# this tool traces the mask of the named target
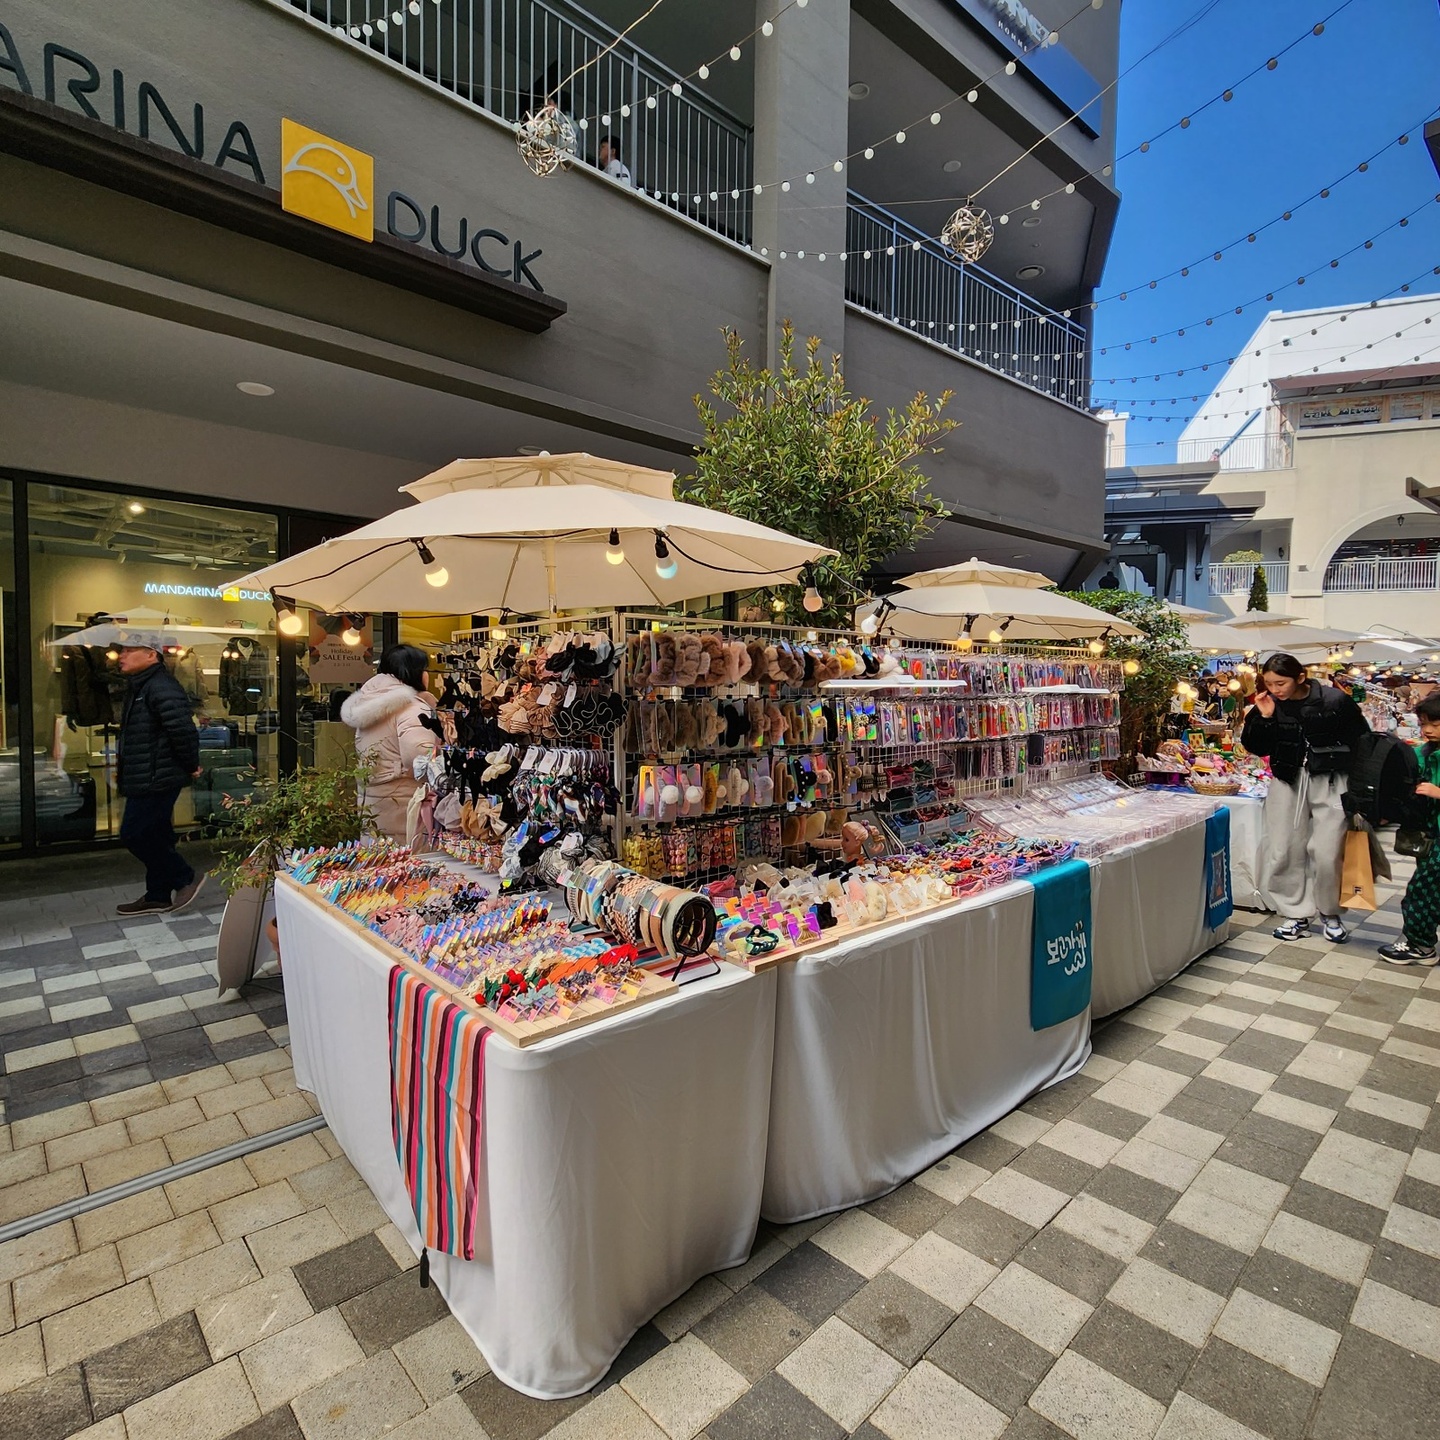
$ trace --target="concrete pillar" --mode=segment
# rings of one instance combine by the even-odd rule
[[[771,268],[766,321],[768,332],[766,355],[773,362],[781,322],[792,319],[799,339],[818,334],[828,351],[842,348],[844,332],[844,269],[846,172],[836,173],[832,165],[848,151],[849,0],[812,0],[804,9],[792,6],[775,22],[772,36],[756,36],[754,179],[768,188],[755,199],[755,250],[767,249]],[[774,14],[774,0],[757,0],[755,24],[760,25]],[[788,193],[775,182],[790,180]],[[814,173],[814,184],[806,183],[806,173]]]

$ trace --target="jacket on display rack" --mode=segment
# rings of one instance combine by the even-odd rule
[[[184,691],[161,662],[131,679],[120,725],[118,752],[117,789],[122,796],[161,794],[187,786],[200,763],[199,733],[191,717],[190,703]]]
[[[59,661],[60,707],[70,724],[80,727],[116,724],[123,704],[123,682],[110,664],[105,646],[68,646],[61,649]]]
[[[1303,767],[1315,775],[1348,773],[1353,744],[1370,729],[1356,702],[1334,687],[1312,680],[1304,700],[1275,701],[1275,714],[1268,718],[1252,707],[1242,728],[1241,743],[1248,752],[1269,758],[1273,776],[1286,784],[1295,784]]]
[[[248,716],[256,714],[265,706],[272,672],[271,662],[264,646],[255,637],[233,636],[225,644],[220,662],[218,685],[219,696],[231,716]]]

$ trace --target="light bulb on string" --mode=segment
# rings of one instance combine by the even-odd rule
[[[1003,641],[1003,634],[1001,630],[997,628],[992,628],[987,637],[988,643],[995,645],[1000,645]]]
[[[1091,640],[1088,645],[1089,653],[1093,656],[1102,656],[1105,650],[1105,645],[1103,640],[1097,638]]]
[[[442,588],[449,583],[449,572],[437,559],[424,541],[416,538],[413,542],[416,546],[418,555],[424,569],[425,580],[433,588]]]
[[[1138,660],[1133,658],[1129,658],[1124,661],[1122,666],[1124,673],[1128,676],[1134,676],[1140,672],[1140,664]]]
[[[860,620],[858,628],[864,635],[873,636],[879,628],[879,621],[878,612],[871,612]]]
[[[619,565],[624,563],[625,557],[624,551],[621,546],[618,529],[612,528],[610,532],[605,554],[607,562],[612,565]]]
[[[276,628],[280,634],[291,637],[299,635],[304,628],[304,623],[298,615],[293,601],[282,598],[272,591],[271,599],[276,611]]]
[[[348,647],[357,647],[362,643],[363,635],[358,626],[357,617],[351,616],[346,618],[346,624],[341,635],[342,642]]]
[[[655,568],[656,575],[663,580],[673,579],[678,571],[678,562],[671,556],[663,534],[657,530],[655,542],[655,555],[656,559]]]
[[[817,587],[812,583],[806,586],[802,602],[803,608],[810,613],[816,613],[824,607],[824,601]]]

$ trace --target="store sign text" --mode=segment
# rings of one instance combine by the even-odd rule
[[[249,601],[268,602],[270,598],[268,592],[243,589],[234,586],[224,587],[166,584],[154,582],[145,582],[142,593],[148,594],[218,599],[231,602]]]
[[[43,100],[57,108],[70,109],[127,134],[133,117],[138,138],[163,142],[167,135],[181,154],[223,170],[243,171],[260,186],[267,182],[251,129],[240,119],[229,120],[212,155],[206,146],[220,131],[212,120],[207,129],[204,107],[197,101],[188,113],[183,105],[174,110],[153,82],[142,80],[134,87],[118,67],[103,75],[99,66],[79,50],[48,41],[43,47],[38,71],[28,69],[8,29],[0,23],[0,81],[35,97],[35,78],[40,79]],[[398,190],[392,190],[387,201],[385,222],[388,235],[453,260],[469,261],[487,275],[502,276],[545,293],[531,267],[543,252],[492,228],[475,226],[462,214],[456,230],[437,204],[427,207]],[[327,221],[288,204],[286,208],[324,225]]]

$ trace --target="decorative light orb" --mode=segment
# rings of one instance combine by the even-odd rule
[[[1125,660],[1122,667],[1125,674],[1131,676],[1138,674],[1141,668],[1138,660],[1132,658]]]
[[[767,38],[773,35],[774,31],[774,27],[771,21],[767,20],[762,24],[761,33]]]
[[[733,62],[741,60],[741,51],[740,46],[736,45],[730,48],[729,55]]]
[[[812,585],[806,588],[802,603],[805,610],[810,613],[816,613],[823,608],[824,602],[817,588]]]
[[[940,237],[945,247],[961,261],[972,263],[983,257],[993,243],[994,229],[989,214],[982,208],[965,204],[956,210],[946,223]]]
[[[516,126],[517,147],[522,159],[535,175],[544,178],[570,166],[577,152],[577,138],[574,125],[558,106],[552,103],[545,105]]]

